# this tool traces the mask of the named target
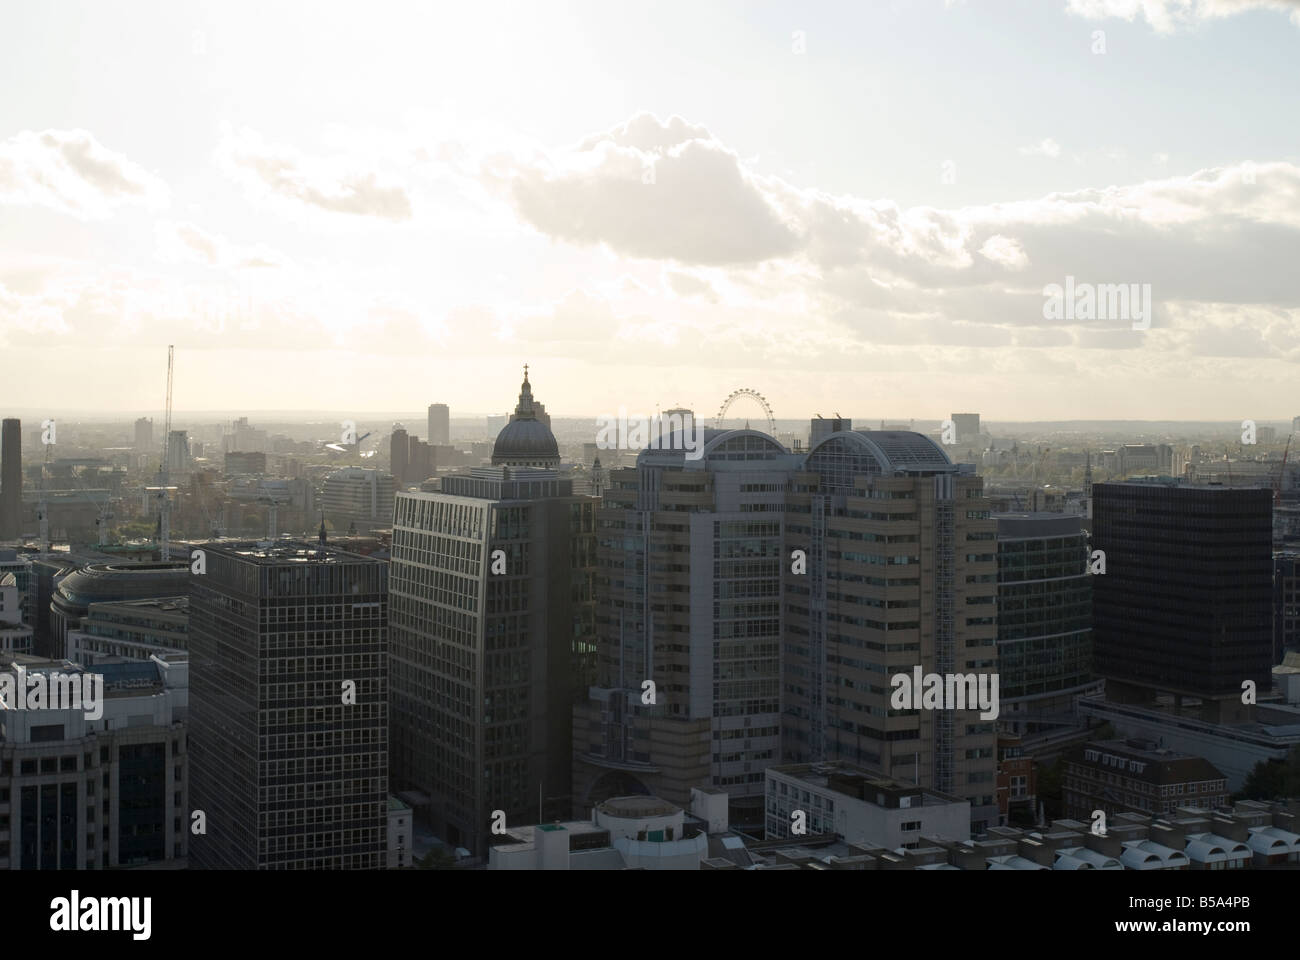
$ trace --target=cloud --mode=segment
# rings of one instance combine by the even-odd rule
[[[344,157],[318,158],[306,156],[290,147],[265,143],[255,132],[246,129],[225,136],[217,148],[218,162],[232,177],[241,182],[256,195],[276,197],[322,211],[397,221],[409,220],[412,216],[412,204],[406,188],[389,180],[373,169],[366,169],[356,160]]]
[[[169,192],[165,183],[123,155],[107,149],[86,130],[51,130],[41,132],[23,131],[0,143],[0,204],[43,206],[86,220],[108,218],[118,205],[136,202],[159,208],[167,203]]]
[[[692,273],[672,270],[667,270],[663,276],[670,290],[680,297],[703,297],[709,300],[716,300],[717,295],[709,281]]]
[[[163,262],[172,263],[192,262],[216,267],[246,269],[282,267],[286,261],[279,253],[261,244],[249,247],[242,247],[232,244],[223,236],[212,234],[189,222],[158,221],[155,225],[158,259]]]
[[[737,155],[709,136],[706,130],[673,116],[666,123],[643,113],[608,132],[586,138],[572,150],[516,166],[509,174],[510,194],[518,214],[543,234],[578,245],[602,244],[625,256],[704,264],[735,264],[752,263],[792,253],[800,242],[777,203],[778,193],[745,168]]]
[[[1020,269],[1028,265],[1028,259],[1020,242],[1014,239],[999,235],[993,235],[987,239],[980,249],[981,255],[990,260],[1013,269]]]
[[[1068,0],[1067,11],[1072,14],[1093,20],[1116,18],[1132,21],[1141,16],[1158,33],[1170,33],[1180,28],[1189,28],[1209,20],[1222,19],[1250,11],[1263,10],[1289,13],[1292,23],[1300,26],[1300,0]]]
[[[1038,143],[1032,146],[1018,148],[1021,155],[1032,155],[1042,156],[1054,159],[1060,156],[1061,151],[1061,147],[1056,141],[1051,138],[1045,138]]]

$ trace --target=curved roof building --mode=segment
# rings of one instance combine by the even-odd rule
[[[51,632],[57,657],[66,657],[67,630],[77,628],[86,614],[89,604],[97,602],[187,596],[189,592],[190,565],[188,560],[167,562],[119,562],[88,565],[69,573],[54,590],[50,605]]]
[[[807,468],[821,474],[825,486],[838,492],[850,490],[854,476],[872,476],[914,473],[953,472],[957,469],[940,445],[925,435],[909,431],[850,431],[835,432],[825,437],[810,450],[807,459]]]
[[[524,379],[514,415],[497,436],[490,461],[494,466],[525,467],[556,469],[559,465],[560,459],[557,442],[549,426],[537,417],[537,412],[525,365]]]

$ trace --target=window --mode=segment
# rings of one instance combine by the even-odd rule
[[[912,832],[919,831],[922,826],[922,821],[906,821],[901,824],[901,832]]]

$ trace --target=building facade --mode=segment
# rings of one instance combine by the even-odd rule
[[[548,427],[534,422],[551,439],[539,438],[534,427],[501,431],[492,456],[500,464],[442,478],[440,492],[399,492],[394,516],[391,569],[391,654],[393,685],[393,769],[395,786],[423,795],[423,813],[443,840],[485,858],[493,811],[503,811],[508,825],[535,821],[539,804],[552,815],[566,818],[571,805],[571,708],[591,676],[596,499],[573,494],[571,481],[534,466],[540,450],[556,448]]]
[[[147,662],[103,664],[94,671],[104,676],[100,716],[92,720],[84,709],[32,709],[5,702],[0,709],[3,736],[0,753],[0,869],[104,869],[152,864],[184,866],[190,834],[186,716],[188,700],[188,666],[184,659],[155,659]],[[0,663],[0,670],[12,674],[16,684],[37,673],[86,674],[83,669],[67,661],[18,656]]]
[[[429,404],[427,412],[427,433],[428,441],[431,446],[450,446],[449,409],[447,405],[439,403]]]
[[[192,577],[189,633],[193,671],[191,716],[194,808],[205,813],[206,833],[194,837],[193,866],[210,869],[378,869],[387,864],[388,766],[387,568],[384,562],[328,547],[285,540],[266,547],[255,542],[206,544],[206,573]]]
[[[1076,697],[1096,691],[1098,684],[1092,679],[1092,593],[1087,536],[1078,514],[996,514],[998,563],[997,615],[997,643],[1002,703],[998,726],[1005,731],[1028,734],[1057,730],[1074,716],[1073,702]]]
[[[1092,741],[1066,757],[1062,796],[1066,818],[1092,820],[1095,810],[1103,810],[1108,820],[1122,813],[1136,813],[1167,817],[1179,808],[1191,807],[1211,811],[1227,805],[1230,797],[1225,776],[1205,758],[1158,748],[1154,742],[1138,740]]]
[[[1172,696],[1177,707],[1189,698],[1200,700],[1203,719],[1213,721],[1247,719],[1252,712],[1242,701],[1243,681],[1252,681],[1261,690],[1269,689],[1273,662],[1273,567],[1271,537],[1272,494],[1270,490],[1194,485],[1168,479],[1094,484],[1092,548],[1104,554],[1105,574],[1093,578],[1095,671],[1106,679],[1106,698],[1121,702],[1153,702],[1158,693]]]
[[[996,525],[973,466],[953,464],[938,444],[919,433],[900,431],[845,431],[825,437],[809,451],[802,473],[792,478],[786,548],[807,555],[806,574],[786,561],[782,747],[788,762],[846,761],[968,801],[975,833],[997,822],[995,718],[955,702],[937,709],[893,705],[894,678],[916,670],[945,677],[981,677],[990,693],[997,673],[996,625],[997,563]]]
[[[786,498],[790,477],[802,461],[767,435],[754,430],[706,431],[700,457],[691,460],[682,449],[643,450],[635,468],[611,470],[599,517],[597,680],[574,718],[574,791],[578,814],[612,796],[646,792],[680,805],[689,804],[691,787],[720,788],[730,795],[733,822],[762,829],[763,768],[781,760],[781,640]]]

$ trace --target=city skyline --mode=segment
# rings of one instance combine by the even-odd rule
[[[1284,405],[1297,358],[1298,151],[1277,118],[1300,91],[1286,68],[1300,34],[1293,5],[1274,2],[991,4],[918,0],[854,10],[662,5],[611,9],[584,3],[435,12],[383,6],[359,20],[335,4],[254,12],[251,6],[78,6],[85,34],[120,36],[101,58],[84,58],[75,45],[23,42],[23,37],[57,38],[65,8],[22,7],[0,50],[7,82],[40,70],[59,79],[0,106],[0,339],[12,361],[0,404],[40,395],[51,359],[59,361],[61,402],[127,412],[157,405],[161,348],[178,345],[177,410],[234,408],[252,384],[261,405],[286,410],[318,406],[323,394],[361,412],[382,381],[394,407],[421,409],[430,381],[444,398],[470,395],[481,363],[536,364],[554,412],[697,403],[749,382],[779,409],[802,414],[845,402],[939,416],[977,404],[988,419],[1011,419],[1025,408],[1052,419],[1223,419]],[[1151,286],[1149,317],[1047,320],[1044,289],[1073,284]],[[1230,75],[1200,69],[1211,56],[1248,64]],[[159,126],[147,105],[176,120]]]

